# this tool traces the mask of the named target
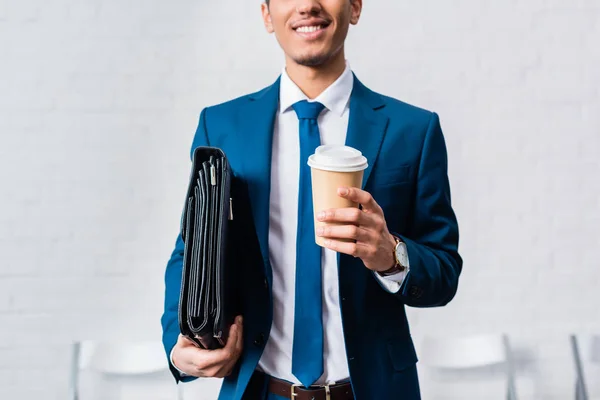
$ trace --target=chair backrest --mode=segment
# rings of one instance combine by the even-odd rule
[[[81,343],[78,364],[80,369],[91,369],[106,374],[117,374],[121,375],[140,374],[147,374],[162,371],[168,369],[168,364],[162,343],[157,341],[135,342],[105,342],[85,341]]]
[[[507,344],[505,336],[501,335],[475,335],[464,337],[434,337],[428,336],[424,337],[421,345],[419,358],[422,363],[433,367],[457,369],[464,368],[472,368],[495,365],[504,363],[508,361]]]
[[[168,363],[162,343],[157,341],[117,342],[83,341],[73,343],[70,384],[70,400],[79,400],[79,389],[80,371],[88,369],[106,375],[120,375],[125,376],[150,374],[164,371],[169,369]],[[176,385],[175,392],[173,398],[182,399],[181,385]]]
[[[427,336],[423,338],[419,354],[420,361],[427,366],[443,369],[455,369],[478,368],[504,364],[506,377],[506,395],[509,400],[517,400],[512,353],[507,335],[501,334],[491,334],[489,335],[475,335],[463,337],[437,337]]]

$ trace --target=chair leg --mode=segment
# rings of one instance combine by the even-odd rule
[[[588,400],[588,396],[585,383],[584,376],[583,367],[580,355],[578,339],[576,335],[571,335],[571,344],[575,367],[577,377],[576,380],[576,400]]]
[[[509,384],[507,390],[507,400],[517,400],[516,393],[513,382],[509,382]]]
[[[176,385],[177,395],[177,400],[183,400],[183,389],[181,384],[177,383]]]
[[[80,350],[81,346],[79,342],[75,342],[72,346],[72,355],[71,359],[69,383],[69,400],[79,400],[79,366]]]
[[[576,383],[576,397],[575,395],[576,400],[588,400],[588,397],[587,392],[583,383],[579,378]]]
[[[504,334],[503,337],[504,347],[506,360],[507,384],[507,400],[517,400],[515,384],[515,376],[513,356],[508,335]]]

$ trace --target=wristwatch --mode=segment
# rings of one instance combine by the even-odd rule
[[[407,269],[408,263],[408,257],[406,245],[401,239],[393,235],[396,245],[393,253],[396,264],[387,270],[383,271],[377,271],[382,276],[386,276],[393,275],[397,273],[403,272]]]

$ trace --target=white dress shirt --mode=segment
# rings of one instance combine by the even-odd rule
[[[318,101],[326,107],[317,118],[322,145],[345,145],[350,110],[348,106],[355,79],[347,62],[346,69],[339,78],[316,98],[310,100],[290,78],[284,68],[281,75],[279,105],[274,127],[272,149],[269,238],[269,255],[273,273],[273,324],[263,354],[259,361],[258,368],[267,374],[296,383],[301,383],[292,373],[292,358],[294,323],[296,246],[299,169],[300,162],[299,121],[292,105],[300,100]],[[316,384],[342,380],[349,377],[341,317],[336,252],[322,248],[322,312],[324,336],[324,372]],[[382,287],[393,294],[399,290],[408,270],[385,277],[372,272]]]
[[[269,253],[273,274],[273,324],[262,356],[259,362],[259,368],[269,375],[296,383],[300,383],[292,373],[292,356],[294,324],[296,244],[299,168],[300,162],[299,121],[292,105],[300,100],[318,101],[326,107],[318,118],[318,123],[322,145],[345,145],[349,119],[349,103],[354,81],[348,62],[342,75],[314,100],[310,100],[290,78],[284,68],[281,76],[279,109],[275,122],[272,149],[269,242]],[[341,317],[336,252],[323,248],[322,253],[322,304],[324,339],[324,373],[316,383],[320,384],[331,381],[338,381],[349,377]],[[398,292],[406,273],[402,272],[385,278],[374,273],[384,288],[391,292]]]

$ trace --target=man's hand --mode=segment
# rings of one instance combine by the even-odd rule
[[[318,222],[335,223],[341,225],[329,225],[317,228],[317,235],[326,238],[325,247],[338,252],[361,258],[367,268],[374,271],[384,271],[389,269],[396,263],[393,254],[396,243],[393,237],[388,230],[383,211],[373,198],[370,193],[357,188],[344,188],[338,188],[338,195],[361,205],[363,209],[353,208],[341,208],[320,211],[317,215]],[[338,239],[352,240],[352,242],[345,242]]]
[[[172,354],[172,360],[176,367],[187,374],[197,377],[211,377],[222,378],[229,375],[232,371],[241,354],[243,345],[243,328],[241,316],[238,316],[230,329],[229,336],[225,347],[220,349],[212,350],[207,350],[199,348],[191,341],[180,334]]]

